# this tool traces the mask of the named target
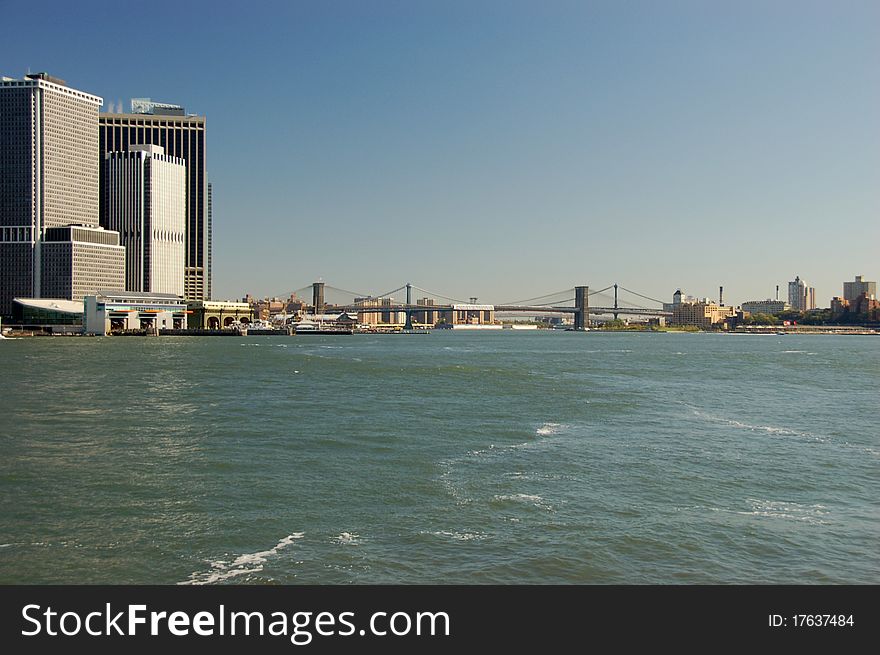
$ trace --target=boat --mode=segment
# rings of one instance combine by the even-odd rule
[[[302,334],[323,335],[338,335],[342,334],[347,335],[353,334],[353,329],[344,327],[326,326],[309,321],[303,321],[291,324],[294,334],[298,335]]]

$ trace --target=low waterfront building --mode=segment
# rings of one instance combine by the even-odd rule
[[[66,333],[71,332],[78,333],[82,331],[84,308],[83,301],[47,298],[15,298],[13,302],[12,323],[27,329],[37,329],[52,333]]]
[[[672,311],[671,324],[679,326],[694,326],[704,329],[710,329],[720,325],[730,318],[736,316],[736,311],[734,307],[719,305],[707,298],[699,301],[682,301],[675,305]]]
[[[105,335],[115,332],[142,330],[153,332],[163,329],[187,329],[187,304],[181,297],[170,294],[139,293],[124,291],[111,291],[105,290],[93,295],[89,295],[84,298],[85,334]]]
[[[204,300],[187,302],[188,324],[191,328],[215,330],[231,326],[236,323],[243,324],[253,322],[255,315],[255,311],[252,305],[247,302],[217,301],[213,300],[209,301]]]
[[[751,314],[765,314],[770,315],[779,313],[791,309],[785,301],[768,299],[766,300],[756,300],[743,302],[740,309]]]

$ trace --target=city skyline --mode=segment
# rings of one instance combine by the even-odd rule
[[[213,246],[215,298],[282,295],[320,276],[346,288],[391,288],[408,279],[456,297],[521,298],[581,283],[596,288],[615,282],[667,299],[677,287],[694,296],[716,297],[721,284],[730,303],[770,298],[798,275],[816,290],[817,305],[825,307],[856,274],[875,281],[880,275],[874,244],[880,236],[880,159],[879,8],[874,4],[753,3],[708,7],[686,2],[619,7],[604,3],[481,3],[377,4],[260,4],[246,13],[213,6],[198,30],[186,18],[204,15],[206,4],[174,8],[185,15],[174,25],[157,26],[149,39],[165,44],[145,58],[107,56],[128,49],[140,9],[87,2],[73,8],[58,4],[40,32],[11,34],[0,47],[4,76],[45,71],[105,100],[102,113],[135,97],[180,104],[211,120],[209,168],[217,192]],[[10,23],[24,17],[24,7],[3,7]]]

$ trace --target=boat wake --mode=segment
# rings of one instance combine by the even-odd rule
[[[739,429],[754,432],[762,432],[774,435],[798,437],[812,441],[824,443],[830,441],[827,437],[819,435],[813,433],[792,428],[764,425],[752,424],[707,413],[688,405],[684,405],[690,408],[694,416],[709,422],[725,425]]]
[[[829,513],[826,506],[819,504],[807,505],[791,502],[754,499],[746,499],[751,505],[751,511],[738,511],[737,514],[760,517],[793,520],[813,524],[826,524],[825,518]]]
[[[464,541],[483,540],[487,538],[486,533],[476,532],[462,532],[441,530],[443,531],[422,531],[418,534],[427,535],[431,535],[437,537],[448,538],[457,541]]]
[[[303,538],[304,534],[300,532],[291,534],[281,539],[272,549],[240,555],[231,561],[217,560],[210,562],[211,570],[202,572],[195,572],[190,575],[189,579],[177,584],[184,585],[203,585],[221,582],[240,576],[261,572],[267,560],[277,555],[296,540]]]

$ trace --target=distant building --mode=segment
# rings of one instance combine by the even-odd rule
[[[392,306],[394,303],[394,299],[389,297],[359,297],[354,299],[354,303],[364,310],[371,309],[375,311],[358,311],[357,315],[359,323],[365,325],[403,325],[405,322],[405,312],[392,311]]]
[[[558,315],[543,315],[541,316],[535,316],[534,320],[539,323],[547,325],[552,327],[573,325],[573,316],[567,315],[560,316]]]
[[[844,292],[843,298],[848,301],[852,302],[862,295],[866,295],[868,299],[875,299],[877,296],[877,283],[873,281],[863,281],[862,276],[858,275],[853,282],[843,282]]]
[[[816,308],[815,295],[815,288],[807,286],[807,284],[797,276],[794,281],[790,281],[788,285],[788,303],[792,310],[803,311],[809,311]]]
[[[213,301],[189,301],[186,308],[189,313],[188,327],[200,329],[219,329],[230,326],[236,323],[246,324],[254,321],[254,308],[247,302]]]
[[[45,229],[43,238],[41,264],[41,277],[42,297],[47,298],[72,300],[81,302],[85,296],[106,288],[122,288],[124,284],[125,250],[119,243],[119,233],[94,226],[70,225]]]
[[[697,301],[697,299],[691,296],[686,296],[682,293],[681,289],[677,289],[673,295],[673,299],[671,303],[663,303],[663,311],[670,312],[674,312],[676,307],[683,303],[692,303]]]
[[[99,158],[97,124],[102,98],[68,87],[64,81],[42,73],[34,73],[20,80],[4,77],[0,80],[0,229],[0,315],[11,316],[13,297],[39,298],[49,295],[42,287],[42,273],[46,258],[43,245],[46,230],[67,225],[98,226]]]
[[[426,310],[413,313],[412,318],[413,322],[424,325],[433,325],[438,321],[437,310],[427,309]],[[433,307],[435,303],[434,299],[425,297],[423,298],[417,299],[416,304],[420,306],[429,307]]]
[[[867,321],[874,322],[880,320],[880,301],[864,292],[851,301],[840,297],[831,298],[831,312],[834,320],[845,323],[862,322]]]
[[[206,222],[206,246],[204,286],[204,295],[205,299],[210,300],[213,296],[213,289],[212,285],[213,277],[213,184],[207,181],[207,199]]]
[[[742,310],[751,314],[765,314],[770,315],[779,313],[789,309],[788,304],[783,301],[767,299],[768,300],[756,300],[743,302],[741,306]]]
[[[438,311],[440,323],[453,326],[458,325],[495,325],[495,309],[493,305],[472,304],[453,304],[451,309]]]
[[[709,329],[720,325],[730,318],[736,316],[736,308],[728,306],[722,306],[708,299],[694,300],[688,299],[675,304],[672,310],[671,324],[681,326],[696,326],[703,329]]]
[[[163,147],[154,145],[129,145],[127,152],[110,152],[105,155],[105,223],[110,229],[118,231],[126,251],[126,266],[125,289],[130,291],[184,295],[184,278],[186,219],[186,166],[182,159],[165,155]]]

